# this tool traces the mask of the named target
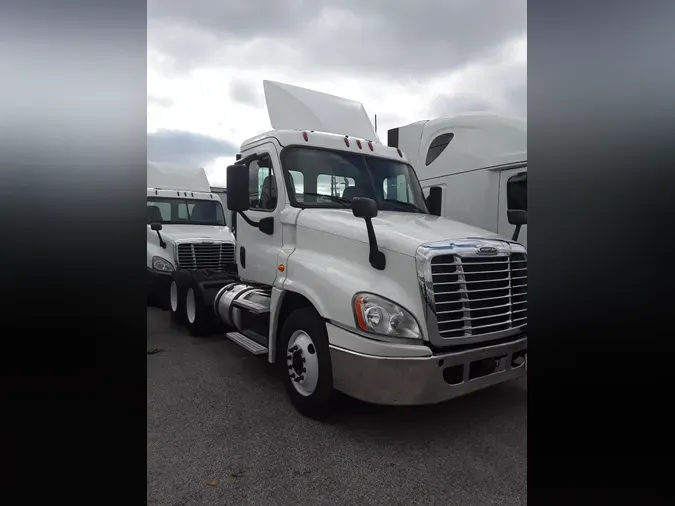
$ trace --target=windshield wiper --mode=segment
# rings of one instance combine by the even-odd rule
[[[314,193],[303,193],[302,195],[314,196],[319,197],[325,198],[330,200],[341,204],[345,207],[349,207],[351,203],[350,199],[346,199],[341,197],[329,195]]]
[[[412,203],[399,201],[394,199],[383,199],[384,203],[385,202],[396,204],[410,208],[411,208],[421,213],[426,214],[427,214],[427,212]]]

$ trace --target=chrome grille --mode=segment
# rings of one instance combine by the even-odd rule
[[[522,253],[513,253],[509,256],[481,257],[462,257],[458,255],[441,255],[433,257],[431,264],[434,303],[439,332],[442,338],[475,336],[526,327],[527,323],[527,255]]]
[[[185,270],[207,269],[220,271],[231,270],[235,262],[235,254],[234,245],[230,243],[182,243],[177,246],[178,265],[180,269]]]

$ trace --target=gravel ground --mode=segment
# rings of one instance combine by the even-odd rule
[[[346,398],[340,399],[338,415],[328,423],[315,422],[300,416],[288,402],[281,381],[274,376],[270,365],[223,337],[195,338],[171,325],[168,313],[148,308],[148,349],[161,350],[147,356],[148,470],[147,503],[167,505],[348,505],[375,504],[398,505],[526,505],[527,389],[526,379],[502,385],[439,405],[419,408],[395,408],[374,406]]]

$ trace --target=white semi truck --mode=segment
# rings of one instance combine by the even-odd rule
[[[175,321],[186,325],[192,334],[205,334],[215,321],[212,310],[214,298],[218,290],[235,279],[236,269],[234,249],[234,237],[226,225],[224,209],[218,195],[212,192],[204,169],[163,166],[148,163],[147,174],[147,295],[149,304],[169,309]]]
[[[263,356],[281,369],[290,400],[303,415],[320,419],[329,412],[335,390],[374,404],[413,405],[436,403],[526,375],[527,342],[527,251],[521,244],[489,231],[430,214],[415,171],[401,150],[381,144],[361,103],[267,80],[263,84],[273,130],[243,142],[236,163],[227,172],[228,208],[234,217],[238,281],[220,289],[214,300],[214,311],[232,329],[226,336],[252,353]],[[523,217],[527,211],[513,209]]]
[[[509,211],[516,209],[527,210],[527,124],[525,120],[488,113],[468,113],[453,117],[420,121],[388,131],[388,145],[402,150],[408,157],[416,171],[425,194],[429,196],[429,205],[431,213],[486,229],[517,240],[527,246],[527,227],[521,229],[523,214]],[[509,205],[508,195],[517,200]],[[509,185],[514,189],[509,192]]]

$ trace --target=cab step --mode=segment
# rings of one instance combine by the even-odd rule
[[[268,314],[270,311],[270,304],[268,299],[267,304],[263,304],[247,299],[237,299],[231,304],[234,306],[248,311],[254,314],[259,315]]]
[[[248,351],[255,355],[260,355],[264,354],[268,352],[268,348],[266,346],[262,345],[241,333],[236,331],[225,334],[227,335],[225,336]]]

